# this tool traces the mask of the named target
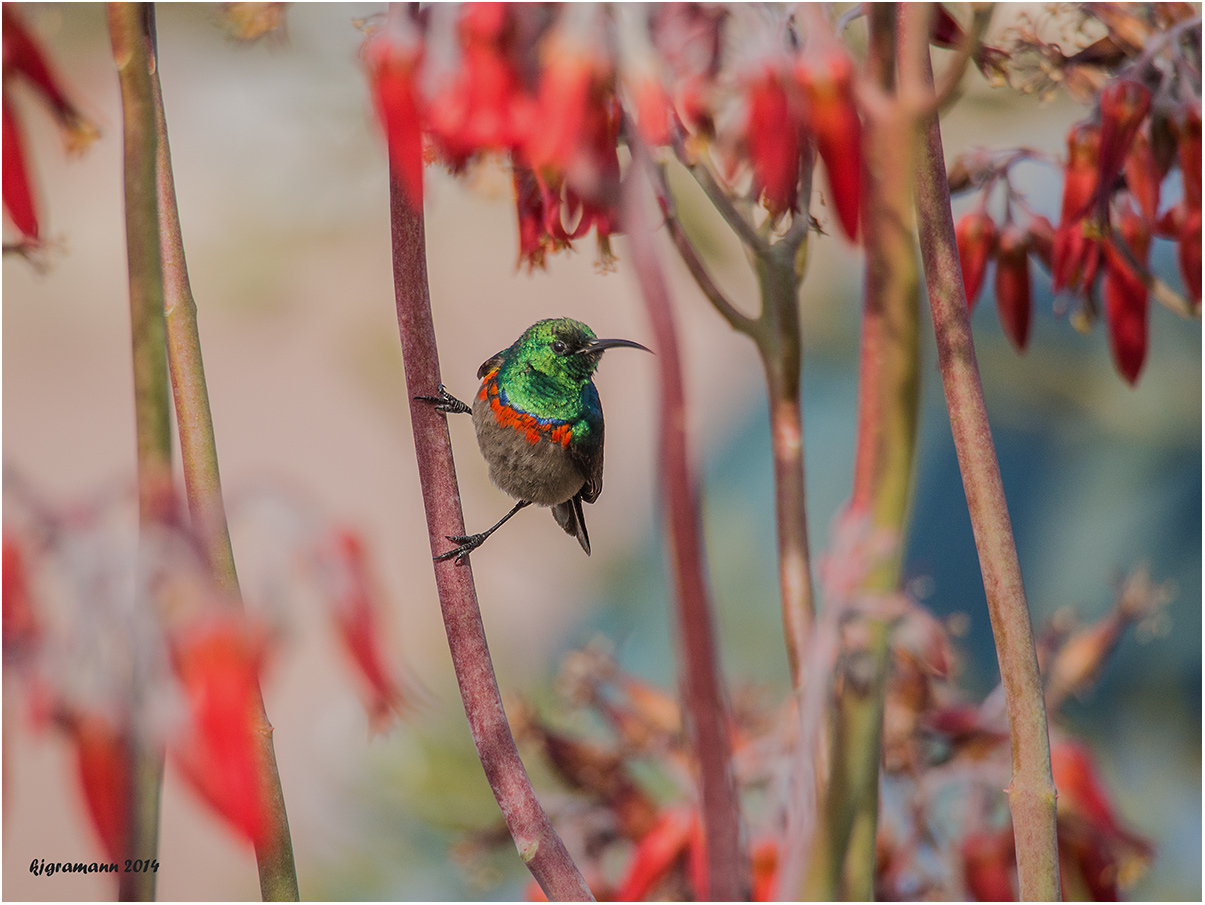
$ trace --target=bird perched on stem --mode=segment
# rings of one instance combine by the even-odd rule
[[[598,338],[588,326],[570,318],[544,319],[529,327],[515,343],[484,362],[477,371],[482,383],[471,407],[451,396],[441,384],[437,395],[416,395],[444,413],[471,413],[479,446],[488,464],[491,482],[519,501],[499,522],[479,534],[447,537],[458,546],[433,558],[438,561],[455,558],[458,564],[518,511],[532,504],[550,507],[558,524],[590,554],[590,544],[581,504],[595,502],[602,490],[604,423],[599,395],[591,378],[605,350],[622,346],[652,351],[631,340]]]

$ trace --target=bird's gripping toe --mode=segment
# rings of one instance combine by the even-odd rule
[[[417,395],[413,398],[432,404],[436,410],[446,413],[471,413],[471,407],[448,393],[444,385],[440,384],[438,388],[438,395]]]

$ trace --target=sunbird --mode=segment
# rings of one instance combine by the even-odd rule
[[[441,383],[437,395],[414,396],[444,413],[471,413],[479,447],[488,465],[490,481],[519,502],[493,526],[478,534],[446,537],[458,546],[433,558],[438,561],[455,558],[458,564],[517,512],[532,504],[550,507],[556,521],[566,533],[576,538],[588,556],[591,549],[581,504],[595,502],[602,490],[604,421],[600,399],[592,378],[605,350],[621,346],[652,351],[629,339],[599,339],[587,325],[569,318],[544,319],[529,327],[512,345],[485,361],[476,372],[482,383],[471,407],[450,395]]]

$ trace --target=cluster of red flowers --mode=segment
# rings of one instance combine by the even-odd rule
[[[542,267],[547,254],[565,248],[593,227],[606,262],[610,259],[608,238],[622,228],[617,214],[620,139],[636,133],[650,147],[674,146],[684,155],[713,146],[729,183],[751,173],[753,194],[775,219],[798,210],[802,167],[813,159],[808,147],[813,141],[828,170],[832,206],[847,237],[857,235],[861,189],[860,122],[853,98],[852,65],[838,43],[817,38],[797,49],[788,12],[713,9],[693,3],[607,11],[595,5],[548,6],[475,3],[452,7],[432,7],[413,15],[399,9],[365,41],[364,53],[377,109],[389,140],[391,165],[411,204],[421,204],[424,160],[440,160],[457,173],[482,154],[507,155],[513,171],[521,263]],[[744,60],[722,52],[727,27],[748,29],[767,51]]]
[[[876,847],[875,892],[878,899],[1016,900],[1018,893],[1013,832],[1004,798],[1010,770],[1009,735],[999,688],[980,703],[967,702],[952,682],[958,659],[946,627],[923,608],[907,602],[892,641],[892,660],[883,725],[883,798]],[[578,840],[583,874],[600,901],[697,900],[708,887],[702,823],[692,786],[695,766],[674,695],[625,672],[601,649],[585,649],[567,657],[559,683],[566,725],[602,725],[607,732],[588,736],[553,727],[529,706],[510,707],[517,735],[536,749],[576,800],[555,817],[561,831]],[[1119,589],[1114,609],[1098,622],[1087,626],[1051,625],[1040,643],[1048,704],[1056,720],[1052,735],[1052,767],[1058,795],[1059,854],[1064,897],[1111,901],[1143,874],[1154,852],[1149,842],[1125,827],[1090,749],[1058,728],[1060,705],[1089,688],[1129,626],[1156,617],[1168,595],[1139,571]],[[744,693],[734,699],[732,730],[735,766],[744,801],[763,803],[751,812],[750,859],[754,902],[792,895],[780,887],[783,805],[776,792],[794,752],[798,734],[795,707],[771,707],[760,696]],[[496,844],[501,834],[489,831],[477,844]],[[659,782],[649,782],[651,766],[659,769]],[[533,881],[527,897],[543,898]]]
[[[87,507],[65,516],[22,496],[6,506],[3,597],[5,675],[24,688],[34,726],[57,726],[73,748],[84,803],[109,860],[120,860],[126,848],[137,744],[165,748],[188,786],[241,837],[258,845],[270,830],[269,807],[262,776],[262,740],[266,731],[259,682],[271,651],[272,634],[212,580],[177,503],[164,501],[165,522],[152,530],[147,559],[153,561],[152,574],[136,580],[154,607],[142,613],[123,597],[134,584],[126,573],[134,559],[128,550],[116,547],[110,507]],[[404,698],[381,647],[378,617],[381,602],[362,541],[352,530],[324,530],[304,540],[296,558],[310,565],[307,574],[330,611],[338,636],[363,682],[371,726],[379,730],[403,709]]]
[[[1197,312],[1201,301],[1201,99],[1176,66],[1154,66],[1154,53],[1111,37],[1112,56],[1091,56],[1091,65],[1103,59],[1121,71],[1100,88],[1092,116],[1074,125],[1068,133],[1061,212],[1057,227],[1041,215],[1033,216],[1024,230],[1012,223],[1011,211],[1000,231],[982,204],[959,220],[957,236],[968,301],[973,306],[991,258],[996,260],[996,298],[1004,329],[1019,351],[1027,344],[1032,305],[1028,258],[1032,253],[1052,275],[1052,290],[1082,297],[1086,314],[1095,313],[1098,277],[1112,352],[1117,369],[1130,384],[1136,383],[1147,355],[1150,294],[1154,280],[1148,268],[1152,235],[1175,240],[1185,296]],[[1163,181],[1178,164],[1184,196],[1165,210],[1160,211]],[[1180,45],[1166,40],[1166,33],[1153,32],[1147,41],[1174,57]],[[1005,169],[1018,158],[1007,159]]]
[[[10,4],[3,4],[3,208],[22,235],[22,244],[37,245],[42,235],[24,141],[11,94],[13,85],[20,80],[26,82],[50,109],[64,132],[69,148],[78,151],[87,147],[98,134],[96,128],[82,115],[68,98],[46,56]]]

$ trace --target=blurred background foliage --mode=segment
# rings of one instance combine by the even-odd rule
[[[162,74],[185,240],[200,316],[223,474],[235,510],[235,547],[251,604],[261,583],[251,527],[240,544],[239,492],[283,485],[367,533],[391,605],[390,636],[425,704],[387,736],[371,739],[327,627],[293,598],[273,613],[287,628],[266,687],[305,898],[473,899],[521,896],[528,876],[504,837],[493,850],[464,840],[501,824],[467,732],[442,638],[413,463],[391,295],[385,161],[356,55],[361,36],[350,22],[381,7],[354,3],[293,6],[286,39],[241,47],[220,32],[212,6],[167,4],[158,8]],[[1153,304],[1149,363],[1135,390],[1113,372],[1102,325],[1082,336],[1059,314],[1039,271],[1031,347],[1019,358],[1002,335],[989,291],[974,311],[975,339],[1027,590],[1038,630],[1065,606],[1087,623],[1109,610],[1118,577],[1142,562],[1177,591],[1162,620],[1126,638],[1093,692],[1067,709],[1066,719],[1091,742],[1123,815],[1158,848],[1153,867],[1132,894],[1146,900],[1201,898],[1201,327]],[[44,272],[4,259],[4,460],[60,504],[131,475],[133,452],[120,198],[120,116],[101,6],[30,4],[26,15],[105,134],[84,160],[65,160],[52,125],[33,116],[27,126],[52,249]],[[504,695],[554,708],[549,689],[563,654],[603,635],[625,669],[670,688],[677,680],[654,470],[652,367],[601,368],[600,387],[608,415],[608,484],[591,521],[596,553],[586,561],[546,518],[520,518],[474,564]],[[687,356],[694,448],[703,476],[704,519],[725,672],[731,687],[758,686],[778,697],[788,689],[774,566],[773,493],[766,406],[753,348],[725,327],[673,261],[674,288]],[[579,316],[605,335],[648,336],[621,239],[619,274],[596,274],[588,246],[533,275],[514,272],[516,242],[506,175],[486,166],[465,184],[429,169],[428,248],[445,381],[459,395],[471,390],[476,365],[541,316]],[[803,290],[805,447],[812,541],[819,552],[851,486],[861,276],[858,255],[833,234],[816,240]],[[979,700],[999,680],[981,581],[930,338],[923,350],[923,413],[906,568],[912,588],[939,617],[964,613],[960,671],[968,696]],[[108,895],[102,887],[30,881],[30,858],[73,857],[94,846],[58,738],[6,723],[5,897],[84,898]],[[253,863],[168,778],[164,807],[162,898],[254,898]],[[1066,129],[1083,111],[1065,98],[1046,103],[987,86],[972,70],[962,99],[943,122],[947,159],[971,147],[1029,146],[1061,155]],[[752,280],[733,241],[681,178],[687,224],[735,297],[752,300]],[[468,426],[452,425],[469,525],[491,523],[508,503],[488,483]],[[1059,189],[1054,169],[1029,164],[1017,172],[1036,210],[1056,219]],[[568,801],[530,754],[529,765],[551,809]],[[1155,272],[1179,285],[1171,245],[1156,241]],[[1017,12],[1008,3],[996,11],[993,31]]]

